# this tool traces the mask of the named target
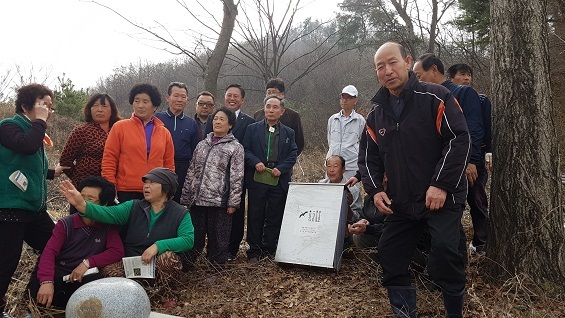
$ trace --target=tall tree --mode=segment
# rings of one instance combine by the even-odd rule
[[[493,87],[493,151],[495,155],[491,194],[490,235],[486,253],[492,261],[488,266],[492,276],[506,278],[522,272],[539,281],[548,281],[560,284],[565,283],[565,244],[564,211],[560,201],[561,185],[558,169],[558,154],[549,71],[547,0],[500,0],[491,2],[491,24],[492,64],[491,75]]]
[[[220,0],[223,5],[223,17],[221,25],[216,19],[214,14],[208,10],[206,4],[199,0],[193,1],[210,16],[210,20],[206,21],[194,12],[195,5],[192,1],[189,5],[183,0],[175,0],[198,23],[217,36],[213,50],[208,49],[209,41],[209,37],[200,32],[199,37],[194,37],[195,41],[193,49],[189,49],[169,31],[165,25],[157,23],[158,27],[151,27],[135,22],[127,17],[123,14],[108,6],[92,0],[92,2],[113,12],[133,26],[149,34],[170,47],[165,50],[177,55],[183,55],[200,68],[202,72],[202,76],[204,80],[205,89],[214,93],[217,93],[217,85],[220,69],[223,63],[230,44],[231,37],[234,29],[236,17],[238,13],[239,0]],[[203,55],[207,57],[203,59]]]

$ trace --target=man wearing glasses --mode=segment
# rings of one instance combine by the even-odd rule
[[[357,168],[357,161],[359,146],[359,141],[362,135],[365,125],[365,119],[359,114],[355,112],[355,107],[358,101],[358,92],[355,86],[349,85],[344,87],[340,96],[340,101],[341,111],[333,115],[328,119],[327,132],[327,136],[329,149],[326,156],[326,160],[332,156],[341,156],[346,160],[344,176],[346,180],[356,175]]]
[[[174,147],[175,172],[178,176],[179,187],[178,187],[173,200],[180,203],[180,197],[192,155],[195,148],[199,141],[199,130],[196,121],[183,113],[188,103],[188,89],[185,83],[173,82],[168,85],[166,100],[170,107],[165,111],[156,113],[155,116],[159,118],[170,132],[172,136]]]
[[[205,129],[208,117],[210,115],[214,112],[215,103],[215,99],[212,93],[207,91],[203,91],[198,94],[197,98],[196,107],[196,112],[194,118],[199,127],[199,140],[203,140],[206,136]]]

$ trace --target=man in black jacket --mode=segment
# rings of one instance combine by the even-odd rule
[[[365,191],[372,197],[377,208],[387,216],[378,247],[380,263],[383,269],[383,285],[387,287],[392,310],[397,317],[416,317],[416,290],[411,285],[411,276],[408,268],[422,231],[428,226],[432,238],[428,266],[428,272],[433,281],[442,289],[445,307],[449,317],[462,317],[463,299],[465,280],[464,258],[458,249],[460,223],[467,190],[465,171],[469,158],[470,137],[463,113],[448,89],[439,85],[420,82],[410,70],[412,60],[400,44],[389,42],[382,45],[375,54],[376,75],[383,86],[372,99],[373,107],[367,118],[367,126],[360,142],[359,166]],[[386,172],[387,188],[385,193],[382,182]]]

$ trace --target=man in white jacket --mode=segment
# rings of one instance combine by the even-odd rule
[[[358,92],[354,85],[349,85],[344,87],[340,96],[340,101],[341,111],[333,115],[328,119],[327,132],[327,136],[329,148],[326,159],[334,155],[341,156],[346,160],[344,176],[347,179],[354,176],[357,170],[357,159],[359,146],[359,142],[365,126],[365,119],[359,114],[355,112],[355,107],[358,102]]]

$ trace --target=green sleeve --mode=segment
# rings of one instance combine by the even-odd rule
[[[184,252],[189,250],[193,248],[194,242],[194,228],[191,219],[190,213],[187,213],[180,225],[177,231],[177,237],[168,239],[160,240],[155,242],[158,248],[159,254],[167,251],[178,252]]]
[[[119,224],[117,225],[125,224],[128,222],[131,211],[133,204],[133,200],[127,201],[116,206],[102,206],[86,202],[87,206],[84,216],[90,218],[94,220],[102,223],[113,224]]]

